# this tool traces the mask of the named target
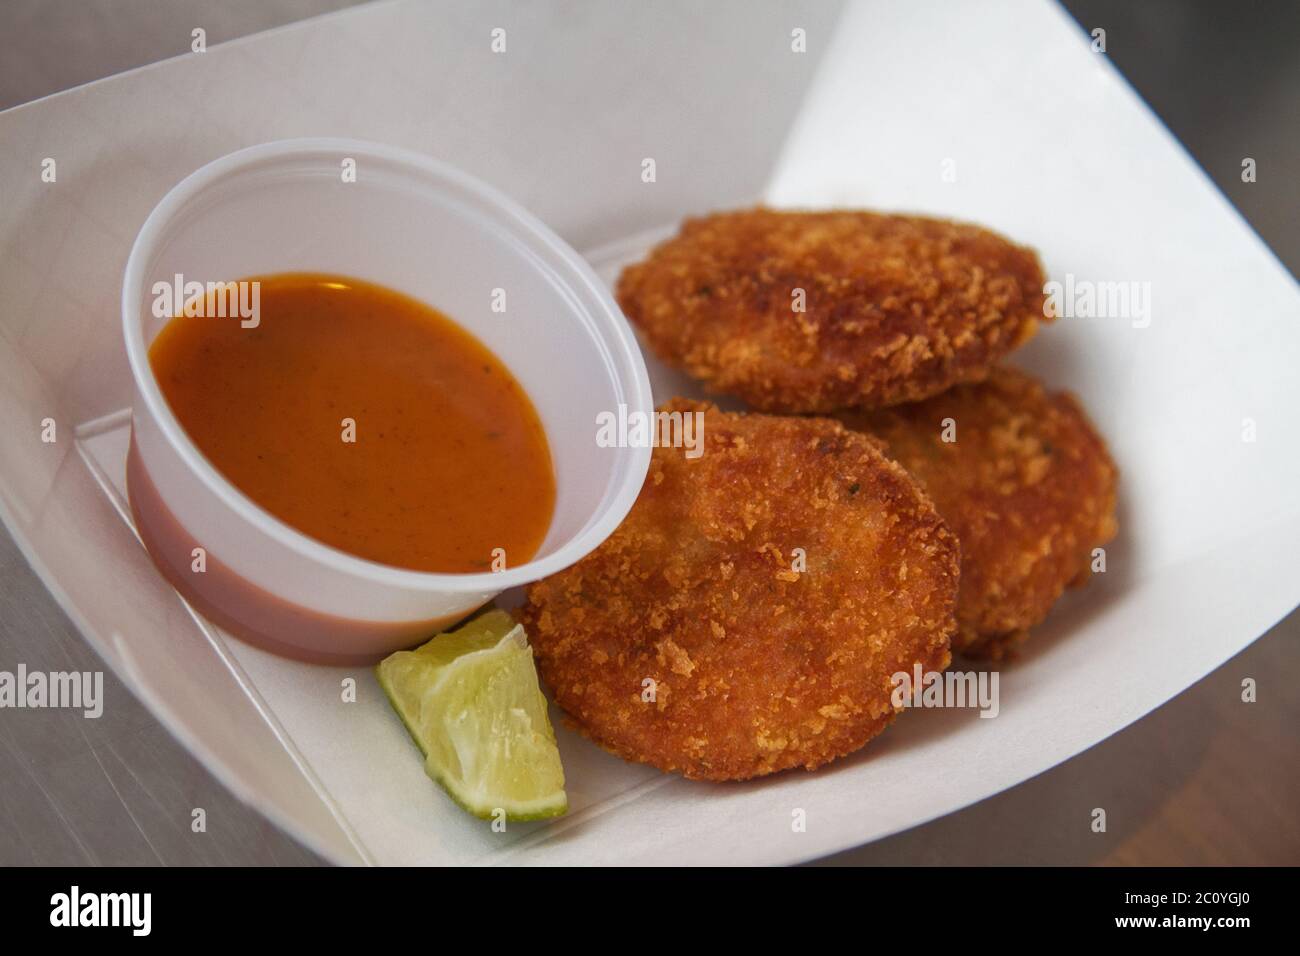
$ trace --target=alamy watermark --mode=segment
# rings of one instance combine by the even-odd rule
[[[260,323],[260,280],[242,280],[234,282],[210,282],[186,281],[182,273],[176,273],[171,282],[159,280],[150,288],[153,295],[152,313],[156,318],[167,319],[179,316],[196,317],[239,318],[242,329],[256,328]]]
[[[0,669],[0,708],[33,709],[50,708],[81,709],[85,718],[96,719],[103,713],[103,672],[28,671],[25,664],[19,664],[15,672]]]
[[[1064,283],[1056,280],[1047,281],[1042,289],[1046,298],[1044,309],[1045,315],[1068,318],[1110,318],[1131,320],[1132,328],[1147,328],[1151,322],[1151,283],[1134,281],[1098,281],[1078,279],[1071,273],[1067,273]]]
[[[50,898],[51,910],[49,920],[51,927],[114,927],[129,928],[134,936],[148,936],[151,931],[151,892],[81,892],[79,885],[72,885],[67,893],[55,893]]]
[[[999,712],[999,671],[924,671],[921,662],[916,662],[912,674],[902,670],[891,675],[891,702],[896,710],[904,707],[927,708],[979,708],[979,718],[995,718]]]
[[[595,416],[597,447],[669,447],[686,449],[685,458],[698,459],[704,451],[704,411],[659,411],[651,413],[629,412],[627,404],[619,404],[617,412],[603,411]]]

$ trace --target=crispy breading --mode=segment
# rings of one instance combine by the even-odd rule
[[[596,551],[566,570],[530,586],[523,612],[541,676],[578,729],[619,756],[693,778],[741,780],[794,767],[815,768],[861,747],[892,721],[891,677],[898,672],[940,670],[948,664],[960,565],[957,541],[912,478],[881,453],[877,443],[830,420],[725,413],[710,405],[678,399],[667,410],[704,413],[704,452],[692,461],[678,448],[656,447],[642,493],[622,525]]]
[[[1118,473],[1104,443],[1073,396],[1064,392],[1051,393],[1025,373],[1001,366],[982,384],[957,387],[927,401],[868,413],[846,413],[839,416],[848,426],[870,432],[886,443],[888,453],[921,482],[962,544],[962,565],[958,617],[960,633],[953,641],[954,649],[972,657],[1001,658],[1027,636],[1028,629],[1041,622],[1067,586],[1084,583],[1090,575],[1093,549],[1109,542],[1119,530],[1115,516]],[[955,441],[944,441],[947,426]]]
[[[687,219],[678,235],[655,248],[646,260],[625,269],[616,288],[621,307],[658,357],[698,378],[713,392],[736,395],[757,409],[787,413],[882,407],[926,398],[959,383],[982,380],[996,360],[1031,337],[1044,315],[1044,275],[1036,254],[978,226],[928,218],[857,211],[790,212],[760,208]]]

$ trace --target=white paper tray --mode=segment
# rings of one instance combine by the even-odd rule
[[[0,114],[0,251],[0,429],[0,513],[28,559],[93,646],[161,720],[232,790],[332,860],[385,863],[780,863],[812,858],[918,824],[1030,778],[1123,728],[1227,660],[1294,607],[1300,595],[1300,422],[1300,298],[1295,283],[1063,12],[1051,4],[1020,0],[1003,4],[862,3],[844,13],[824,4],[623,7],[380,4],[223,46]],[[591,253],[607,276],[646,247],[645,228],[759,195],[783,204],[849,204],[930,212],[984,222],[1040,249],[1050,276],[1152,283],[1154,319],[1146,329],[1121,320],[1060,320],[1014,361],[1080,394],[1122,468],[1121,535],[1109,550],[1107,575],[1062,602],[1017,663],[1002,670],[1000,717],[979,721],[973,711],[911,713],[861,753],[822,770],[738,785],[693,784],[618,760],[560,730],[573,812],[563,820],[495,833],[460,813],[436,790],[368,672],[291,664],[242,645],[198,621],[159,577],[121,518],[121,468],[129,387],[116,310],[122,265],[136,229],[164,191],[203,161],[267,138],[331,134],[373,138],[432,153],[494,182],[584,249],[630,234],[619,247]],[[495,25],[508,27],[512,53],[494,59],[485,40]],[[790,29],[807,29],[809,54],[789,53]],[[58,158],[58,185],[39,181],[41,159]],[[358,677],[360,701],[341,702],[341,677]],[[639,162],[656,156],[660,181],[640,183]],[[42,418],[58,420],[60,441],[40,443]],[[659,394],[689,390],[654,371]],[[1255,420],[1257,440],[1242,442],[1243,419]],[[792,831],[793,810],[805,811],[807,832]]]

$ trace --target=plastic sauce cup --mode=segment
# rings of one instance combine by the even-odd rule
[[[137,529],[158,569],[199,612],[242,639],[278,653],[325,663],[364,663],[419,642],[505,591],[557,572],[588,554],[618,526],[639,494],[651,458],[649,447],[599,447],[596,418],[601,412],[652,414],[650,383],[635,338],[611,296],[583,259],[540,221],[496,190],[438,161],[394,147],[344,139],[304,139],[268,143],[232,153],[196,171],[167,193],[143,225],[127,261],[122,292],[123,329],[135,387],[127,486]],[[155,283],[221,282],[282,272],[337,273],[387,286],[434,306],[470,331],[503,361],[531,398],[547,433],[558,494],[549,533],[529,562],[492,573],[446,574],[406,570],[365,560],[314,540],[273,517],[223,478],[186,435],[160,391],[148,359],[148,346],[170,318],[154,316]],[[492,311],[497,289],[507,290],[507,312]]]

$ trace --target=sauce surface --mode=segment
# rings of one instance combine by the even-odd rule
[[[170,320],[150,346],[149,359],[163,394],[190,439],[226,479],[265,510],[302,533],[355,556],[411,570],[451,573],[480,572],[524,563],[537,552],[550,526],[556,495],[551,458],[543,427],[529,398],[505,366],[479,341],[436,310],[392,290],[351,278],[316,274],[260,276],[260,306],[257,327],[243,327],[238,317],[180,315]],[[345,419],[354,420],[354,441],[346,441]]]

